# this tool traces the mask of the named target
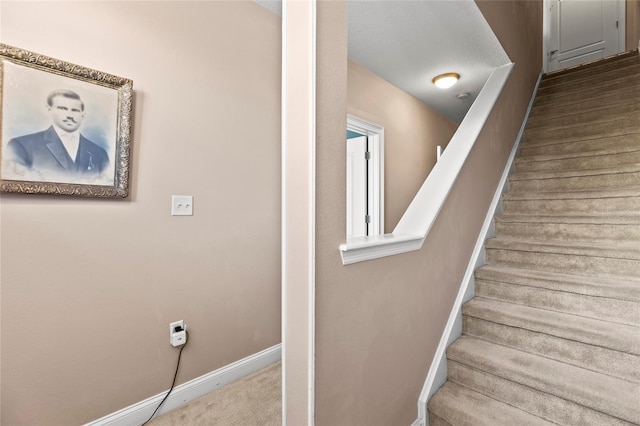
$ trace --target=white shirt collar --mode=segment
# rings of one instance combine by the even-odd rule
[[[72,132],[68,132],[61,129],[54,124],[53,127],[66,150],[69,155],[75,163],[77,155],[79,144],[80,134],[79,130]]]

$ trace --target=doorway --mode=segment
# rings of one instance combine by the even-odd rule
[[[544,72],[549,72],[566,68],[600,59],[623,52],[625,48],[625,0],[545,0],[544,4],[543,59]]]
[[[384,127],[348,114],[346,143],[347,151],[347,176],[346,180],[347,204],[346,220],[347,238],[364,237],[384,234]]]

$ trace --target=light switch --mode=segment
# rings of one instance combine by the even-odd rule
[[[193,196],[173,195],[172,200],[171,208],[172,216],[193,216]]]

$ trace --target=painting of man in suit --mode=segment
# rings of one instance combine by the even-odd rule
[[[93,175],[97,176],[105,172],[109,164],[109,157],[106,150],[83,135],[80,130],[86,112],[84,102],[76,92],[70,90],[62,89],[51,92],[46,98],[47,110],[53,123],[46,129],[38,132],[16,137],[9,140],[6,154],[9,159],[29,170],[47,174],[74,176],[81,178]]]
[[[129,157],[130,119],[133,94],[131,80],[46,57],[0,44],[0,192],[54,194],[93,197],[121,197],[127,195]],[[33,60],[34,56],[38,58],[37,64]]]

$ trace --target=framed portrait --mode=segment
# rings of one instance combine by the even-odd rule
[[[84,67],[0,43],[0,191],[11,193],[71,195],[76,196],[122,198],[128,196],[130,160],[130,137],[133,87],[131,80]]]

